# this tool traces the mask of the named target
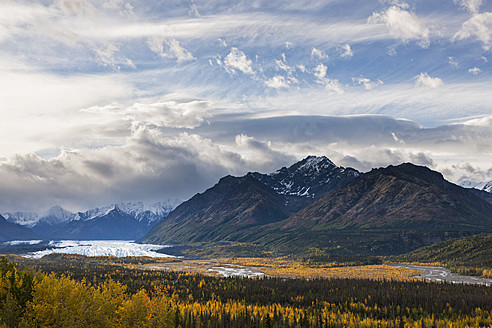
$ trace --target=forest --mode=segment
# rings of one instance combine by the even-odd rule
[[[165,271],[146,271],[133,266],[145,260],[138,258],[118,259],[108,258],[93,260],[78,256],[65,256],[54,259],[58,265],[33,268],[25,264],[16,264],[3,257],[0,262],[0,327],[245,327],[490,327],[492,323],[492,297],[489,287],[484,286],[408,281],[364,279],[297,279],[275,278],[248,279],[242,278],[219,278],[192,273]]]

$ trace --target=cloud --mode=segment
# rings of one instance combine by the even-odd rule
[[[468,69],[468,72],[474,75],[478,75],[481,71],[479,68],[475,67]]]
[[[311,51],[311,58],[324,59],[328,59],[328,55],[326,55],[324,51],[313,47]]]
[[[482,4],[482,0],[454,0],[454,2],[459,4],[463,7],[470,11],[471,13],[476,14],[478,13],[479,9]]]
[[[377,81],[372,81],[369,79],[362,76],[358,77],[353,77],[352,80],[353,82],[363,86],[367,90],[371,90],[379,86],[384,84],[383,81],[382,82],[379,78]]]
[[[196,134],[182,133],[171,137],[154,128],[141,126],[136,128],[124,144],[117,146],[108,146],[97,149],[84,149],[65,151],[56,157],[45,159],[33,154],[16,155],[0,165],[0,193],[5,196],[0,199],[0,207],[2,211],[21,210],[37,210],[59,204],[73,210],[81,210],[110,203],[140,200],[157,201],[175,197],[185,199],[212,186],[221,177],[228,174],[244,175],[248,170],[269,172],[295,161],[294,157],[272,150],[267,143],[260,142],[248,136],[240,135],[233,139],[233,147],[223,147],[209,139]]]
[[[173,38],[167,38],[163,36],[154,36],[148,40],[148,45],[151,50],[158,55],[163,58],[176,58],[177,62],[190,61],[195,59],[191,53],[180,45],[180,42]]]
[[[188,97],[184,95],[176,94],[170,94],[156,101],[137,102],[132,105],[127,106],[116,103],[109,104],[104,106],[94,106],[80,110],[81,112],[93,114],[95,120],[101,119],[107,116],[109,124],[114,124],[119,121],[124,121],[129,122],[131,126],[136,127],[144,125],[145,126],[162,127],[183,129],[193,129],[201,125],[205,120],[213,117],[212,112],[217,109],[217,104],[213,101]]]
[[[443,79],[441,79],[437,77],[431,77],[426,73],[420,73],[420,74],[414,77],[414,78],[416,82],[416,86],[420,86],[435,89],[433,88],[438,88],[442,86],[444,84],[442,80]]]
[[[263,142],[256,140],[256,139],[245,134],[240,134],[235,137],[235,144],[236,146],[235,151],[239,152],[244,160],[251,163],[255,163],[262,172],[270,172],[281,167],[281,165],[273,169],[273,165],[279,165],[282,163],[292,163],[296,161],[295,157],[272,149],[269,142]]]
[[[184,134],[171,138],[167,138],[156,131],[141,128],[134,133],[123,146],[115,147],[106,147],[96,150],[80,150],[63,153],[55,158],[43,159],[32,154],[15,156],[6,163],[0,165],[0,174],[3,182],[0,186],[0,192],[5,195],[0,202],[0,207],[4,210],[14,210],[14,205],[20,210],[35,210],[56,204],[80,210],[117,201],[146,200],[161,200],[173,197],[184,198],[213,184],[219,176],[229,173],[228,166],[241,165],[241,159],[236,155],[222,151],[208,140],[192,135]]]
[[[348,58],[353,57],[353,53],[349,44],[341,44],[343,45],[339,45],[338,48],[340,55],[340,57],[344,58]]]
[[[289,86],[289,85],[285,78],[282,76],[277,75],[265,81],[265,85],[269,86],[268,87],[277,89],[282,88],[288,88]]]
[[[377,13],[375,11],[368,19],[368,24],[385,24],[390,34],[404,42],[408,42],[410,40],[419,40],[419,44],[422,48],[426,48],[430,46],[429,34],[429,30],[421,20],[413,13],[405,10],[405,6],[400,6],[394,5],[385,11]]]
[[[71,14],[80,15],[97,16],[99,12],[95,6],[88,1],[84,0],[57,0],[54,5],[63,10],[64,14],[71,15]]]
[[[313,73],[315,76],[319,81],[323,81],[324,78],[325,80],[327,69],[326,65],[320,64],[313,69]]]
[[[484,50],[489,50],[492,45],[492,12],[484,12],[486,13],[477,14],[473,15],[473,17],[463,23],[459,31],[454,35],[453,39],[461,40],[474,37],[482,42]]]
[[[113,74],[96,75],[92,74],[69,76],[60,76],[53,74],[39,72],[24,66],[7,61],[7,66],[0,65],[0,96],[3,108],[0,132],[0,157],[6,157],[19,152],[30,152],[53,147],[52,140],[53,136],[65,131],[70,135],[70,130],[87,124],[94,129],[102,124],[107,124],[102,120],[94,120],[79,112],[79,108],[86,108],[94,106],[100,103],[111,103],[117,99],[122,101],[134,95],[134,88],[123,80]],[[81,138],[74,133],[69,139]],[[60,142],[68,142],[66,135]],[[59,148],[60,144],[58,142],[54,148]]]
[[[231,51],[225,58],[224,63],[226,67],[234,73],[236,69],[246,74],[250,75],[254,75],[254,72],[252,68],[252,60],[248,58],[244,52],[235,47],[231,47]]]
[[[448,63],[454,67],[457,68],[459,67],[459,63],[456,59],[452,57],[448,57]]]
[[[149,104],[137,103],[127,109],[124,113],[131,117],[133,121],[145,123],[163,127],[184,128],[189,128],[191,129],[201,125],[205,117],[210,117],[209,110],[214,106],[210,102],[204,101],[194,100],[183,102],[172,101],[163,101]]]
[[[338,80],[334,79],[330,79],[326,77],[327,66],[320,64],[313,69],[313,73],[317,80],[316,82],[325,86],[327,90],[333,91],[337,93],[338,95],[342,95],[344,93],[342,85],[340,84]]]

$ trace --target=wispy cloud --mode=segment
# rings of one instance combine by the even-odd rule
[[[479,68],[475,67],[468,69],[468,72],[474,75],[478,75],[481,71]]]
[[[416,82],[416,86],[419,86],[431,88],[438,88],[442,86],[444,84],[442,80],[438,77],[432,77],[427,74],[429,73],[420,73],[420,74],[414,77],[414,78]]]
[[[161,36],[154,36],[148,40],[148,45],[150,49],[161,57],[166,58],[166,57],[175,58],[179,62],[194,60],[195,59],[191,53],[188,50],[181,46],[180,42],[173,38],[168,38]]]
[[[459,31],[454,35],[454,39],[461,40],[474,37],[482,42],[484,50],[489,50],[492,45],[492,12],[484,12],[486,13],[474,14],[470,19],[463,23]]]
[[[353,57],[353,53],[351,48],[349,44],[341,44],[343,45],[339,45],[338,48],[339,49],[340,57],[344,58],[348,58]]]
[[[225,57],[224,62],[225,67],[231,72],[236,72],[236,70],[249,75],[253,75],[255,74],[252,68],[252,60],[248,58],[244,52],[235,47],[232,47],[230,53]]]
[[[430,45],[429,30],[424,23],[416,14],[406,10],[407,6],[399,4],[400,5],[394,5],[390,7],[385,11],[373,13],[368,19],[368,23],[373,24],[385,24],[389,31],[394,37],[403,41],[403,42],[407,42],[411,40],[417,40],[422,48],[426,48]]]
[[[361,77],[352,78],[352,80],[353,82],[363,86],[367,90],[371,90],[385,83],[384,82],[379,79],[376,81],[371,81],[370,79],[360,76]]]

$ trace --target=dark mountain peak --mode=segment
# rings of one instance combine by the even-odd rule
[[[274,190],[279,194],[283,195],[299,197],[318,198],[328,193],[349,182],[360,174],[357,170],[350,168],[337,167],[331,160],[324,156],[309,156],[289,167],[284,167],[271,174],[263,174],[256,172],[248,173],[248,175],[262,182]]]
[[[385,168],[374,169],[367,174],[368,176],[375,175],[387,176],[391,176],[395,178],[422,185],[433,185],[438,186],[442,188],[460,188],[455,185],[450,183],[444,179],[443,175],[439,172],[432,170],[425,166],[421,166],[410,163],[404,163],[395,166],[391,165]]]
[[[423,166],[419,166],[409,163],[405,163],[397,166],[375,169],[316,201],[287,220],[284,227],[288,228],[296,226],[323,226],[328,229],[364,228],[368,229],[379,228],[448,229],[457,231],[476,230],[491,225],[492,215],[492,208],[490,204],[480,199],[465,189],[446,181],[441,174]]]

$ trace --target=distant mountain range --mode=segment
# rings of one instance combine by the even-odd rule
[[[160,220],[166,217],[181,201],[172,199],[167,201],[150,204],[145,204],[141,202],[115,204],[82,212],[72,213],[59,206],[55,206],[40,214],[28,212],[16,212],[4,213],[3,216],[9,225],[15,226],[23,231],[29,231],[29,234],[13,233],[2,233],[0,240],[25,239],[126,239],[136,239],[144,235],[154,225]]]
[[[4,217],[0,215],[0,241],[19,239],[25,240],[32,239],[37,239],[38,237],[32,230],[26,227],[13,223],[7,221]]]
[[[472,188],[490,193],[492,193],[492,180],[487,182],[479,182],[468,180],[463,180],[458,183],[461,187],[468,188]]]
[[[375,254],[386,255],[403,253],[447,238],[464,236],[492,230],[492,205],[471,191],[446,181],[440,173],[410,163],[378,169],[362,174],[352,169],[339,168],[325,157],[309,157],[300,162],[271,174],[250,173],[241,178],[228,177],[220,180],[217,185],[183,203],[170,213],[167,219],[161,221],[143,238],[142,242],[157,243],[184,244],[192,242],[227,241],[249,242],[285,253],[303,251],[315,248],[325,252]],[[295,211],[292,203],[305,205],[302,209]],[[249,178],[254,178],[268,188],[260,188],[256,182]]]
[[[140,203],[117,204],[76,213],[72,213],[56,206],[41,214],[16,212],[3,214],[4,219],[0,221],[0,239],[138,239],[143,242],[162,244],[182,244],[229,241],[253,244],[268,251],[284,254],[311,252],[323,254],[357,254],[390,255],[403,253],[450,238],[463,237],[484,232],[492,232],[492,194],[478,189],[467,189],[446,181],[440,173],[408,163],[376,169],[363,174],[352,168],[338,167],[326,157],[310,156],[288,167],[284,167],[270,174],[251,172],[241,177],[225,176],[217,184],[177,206],[180,202],[172,201],[147,205]]]

